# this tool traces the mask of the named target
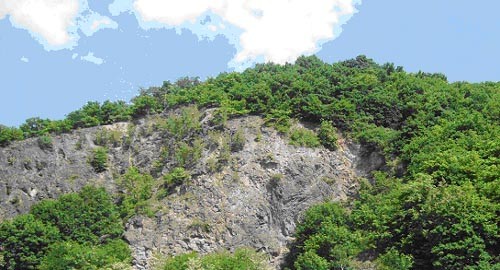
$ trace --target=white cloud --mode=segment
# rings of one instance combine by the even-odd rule
[[[78,0],[2,0],[0,3],[0,19],[8,14],[13,24],[22,28],[30,30],[34,34],[39,35],[45,39],[50,46],[61,46],[71,41],[71,36],[68,32],[68,28],[74,24],[74,20],[78,13],[79,9],[79,4]]]
[[[21,61],[27,63],[29,62],[29,58],[27,58],[23,56],[23,57],[20,58]]]
[[[92,30],[96,30],[100,28],[102,26],[108,26],[112,23],[111,22],[108,18],[103,18],[105,19],[98,20],[94,20],[92,23],[91,28]]]
[[[81,56],[80,59],[84,61],[87,61],[93,63],[97,65],[100,65],[104,63],[104,59],[96,57],[93,52],[89,52],[86,56]]]
[[[220,17],[225,24],[229,24],[239,29],[239,34],[233,42],[239,51],[233,61],[240,64],[255,61],[259,59],[278,63],[293,62],[299,55],[316,53],[323,42],[334,39],[339,34],[340,26],[356,12],[355,5],[360,3],[360,0],[216,0],[212,1],[200,0],[184,0],[180,2],[175,0],[134,0],[133,7],[142,20],[147,23],[157,22],[173,27],[177,27],[192,24],[206,13],[211,13]],[[225,31],[220,28],[215,30]],[[211,32],[215,29],[211,27]],[[232,37],[228,37],[231,41]]]

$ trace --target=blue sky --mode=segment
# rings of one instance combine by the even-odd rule
[[[61,20],[61,24],[45,23],[43,15],[32,13],[38,21],[20,17],[24,12],[17,12],[14,2],[31,0],[5,0],[7,4],[0,3],[0,18],[4,16],[0,21],[0,123],[11,126],[20,124],[27,118],[36,116],[59,119],[91,100],[121,99],[128,100],[142,87],[160,85],[165,80],[173,80],[182,76],[197,76],[204,78],[226,71],[239,70],[258,62],[269,61],[279,62],[292,61],[297,55],[314,53],[327,62],[334,62],[364,54],[380,63],[393,62],[409,71],[443,72],[452,81],[499,81],[500,45],[500,20],[495,13],[500,9],[500,1],[488,0],[471,1],[459,0],[422,0],[418,1],[372,0],[357,1],[343,0],[317,0],[324,4],[342,2],[349,4],[342,8],[336,7],[329,13],[323,13],[321,6],[311,8],[306,15],[300,5],[282,7],[297,19],[293,21],[288,17],[279,18],[279,6],[254,6],[248,18],[240,16],[245,9],[236,9],[234,14],[223,10],[216,4],[196,9],[195,3],[173,13],[155,12],[167,6],[153,6],[155,0],[76,0],[72,12],[61,9],[61,15],[72,14],[78,18],[73,21]],[[305,28],[301,25],[314,25],[315,32]],[[275,33],[280,33],[279,40],[271,40]],[[316,11],[315,21],[307,21]],[[53,33],[61,33],[57,36],[49,36]],[[269,34],[262,30],[269,29]]]

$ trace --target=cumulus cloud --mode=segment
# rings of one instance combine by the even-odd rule
[[[234,26],[241,30],[237,42],[238,52],[234,60],[239,63],[254,61],[259,58],[276,63],[292,62],[299,56],[303,54],[311,54],[319,50],[322,42],[335,38],[340,33],[336,32],[345,21],[356,12],[355,6],[360,0],[222,0],[185,0],[181,1],[169,0],[135,0],[133,6],[135,10],[145,22],[156,22],[175,27],[188,22],[194,23],[199,17],[208,12],[212,13],[220,17],[223,22]],[[211,31],[218,30],[213,27],[209,27]]]
[[[0,20],[9,14],[11,20],[15,25],[30,31],[35,35],[39,35],[46,40],[49,45],[56,46],[60,46],[66,44],[72,39],[67,29],[74,24],[74,18],[78,15],[79,7],[79,0],[2,0],[0,3]]]

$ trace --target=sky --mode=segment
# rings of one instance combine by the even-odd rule
[[[393,62],[411,72],[423,71],[444,73],[450,81],[500,81],[500,18],[496,14],[500,7],[500,1],[494,0],[304,0],[72,0],[0,0],[0,124],[16,127],[30,117],[61,119],[68,113],[79,108],[88,101],[129,100],[142,88],[158,85],[167,80],[173,81],[182,76],[197,76],[203,79],[228,71],[241,71],[257,63],[272,62],[281,64],[294,61],[300,55],[316,55],[329,64],[363,54],[380,63]]]

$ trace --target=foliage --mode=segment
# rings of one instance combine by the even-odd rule
[[[3,265],[0,265],[2,269],[35,269],[38,264],[50,245],[60,239],[59,232],[56,227],[44,223],[30,214],[19,216],[13,220],[4,222],[0,224],[0,253],[4,260]]]
[[[0,223],[0,255],[3,259],[0,269],[69,269],[73,267],[79,269],[99,269],[103,266],[118,262],[130,263],[130,251],[126,243],[118,239],[124,230],[118,211],[110,197],[103,188],[85,187],[78,193],[62,195],[58,200],[45,200],[34,206],[28,214],[18,216],[12,220]]]
[[[0,147],[8,145],[11,141],[21,140],[24,139],[23,133],[22,130],[16,128],[12,128],[1,125],[0,126]]]
[[[122,240],[112,240],[103,245],[91,246],[69,241],[56,243],[52,245],[42,261],[39,268],[41,270],[55,270],[78,269],[96,270],[106,268],[118,263],[126,263],[130,264],[131,260],[131,254],[128,244]]]
[[[106,171],[108,164],[107,165],[108,159],[108,153],[106,148],[102,147],[98,147],[93,150],[91,159],[90,160],[90,164],[94,169],[97,173],[98,173]]]
[[[245,144],[246,138],[245,140],[245,135],[244,130],[240,128],[231,136],[231,151],[233,151],[235,152],[243,150]]]
[[[52,149],[53,145],[52,139],[51,137],[46,135],[43,135],[39,137],[37,141],[40,148],[41,149],[45,150]]]
[[[245,248],[240,248],[231,253],[227,252],[227,251],[209,254],[204,256],[200,256],[195,253],[188,253],[169,258],[165,262],[161,269],[166,270],[186,270],[190,269],[211,270],[261,270],[270,269],[270,268],[264,255],[258,253],[253,250]]]
[[[320,146],[320,142],[317,135],[316,136],[315,132],[305,128],[297,127],[298,128],[293,128],[290,132],[289,139],[290,139],[289,143],[292,145],[297,146],[301,146],[310,147],[312,148]]]
[[[481,83],[449,82],[443,74],[409,73],[391,63],[379,65],[365,56],[332,64],[324,63],[315,56],[298,58],[294,65],[259,64],[240,73],[234,72],[220,74],[203,82],[196,78],[182,78],[174,83],[166,82],[161,86],[144,90],[129,104],[122,102],[88,103],[62,120],[54,121],[35,117],[27,120],[19,129],[0,126],[0,146],[6,146],[12,141],[93,126],[142,117],[169,109],[180,111],[158,126],[170,137],[175,138],[177,144],[170,149],[178,167],[165,177],[165,186],[170,188],[185,182],[189,177],[185,167],[190,167],[200,152],[194,142],[193,137],[201,133],[199,108],[217,107],[212,118],[216,129],[221,129],[230,117],[246,114],[260,115],[281,134],[289,137],[292,144],[315,147],[321,144],[330,149],[337,148],[336,130],[373,151],[382,152],[386,160],[385,173],[375,173],[369,184],[364,185],[358,197],[349,207],[337,204],[313,207],[299,228],[290,267],[300,269],[333,269],[354,267],[358,257],[369,256],[380,268],[445,269],[493,269],[499,267],[498,246],[500,188],[500,83],[488,82]],[[222,135],[217,163],[226,165],[230,160],[232,150],[240,149],[241,145],[231,145],[236,138]],[[317,135],[309,130],[293,128],[291,118],[321,125]],[[106,170],[106,154],[101,152],[101,158],[96,170]],[[178,109],[187,104],[188,109]]]
[[[171,172],[164,176],[165,183],[165,187],[169,190],[186,182],[190,180],[191,176],[188,171],[181,167],[175,167]]]
[[[147,202],[152,196],[153,192],[152,187],[153,189],[154,180],[152,176],[148,174],[142,174],[136,167],[131,167],[125,174],[120,177],[119,182],[119,186],[123,191],[120,193],[119,198],[121,202],[121,209],[120,209],[122,217],[127,218],[136,213],[139,214],[144,214],[149,210],[149,206]]]
[[[337,135],[337,131],[333,125],[328,121],[322,121],[321,124],[318,134],[319,139],[322,145],[328,149],[332,150],[332,151],[337,149],[338,148]]]

